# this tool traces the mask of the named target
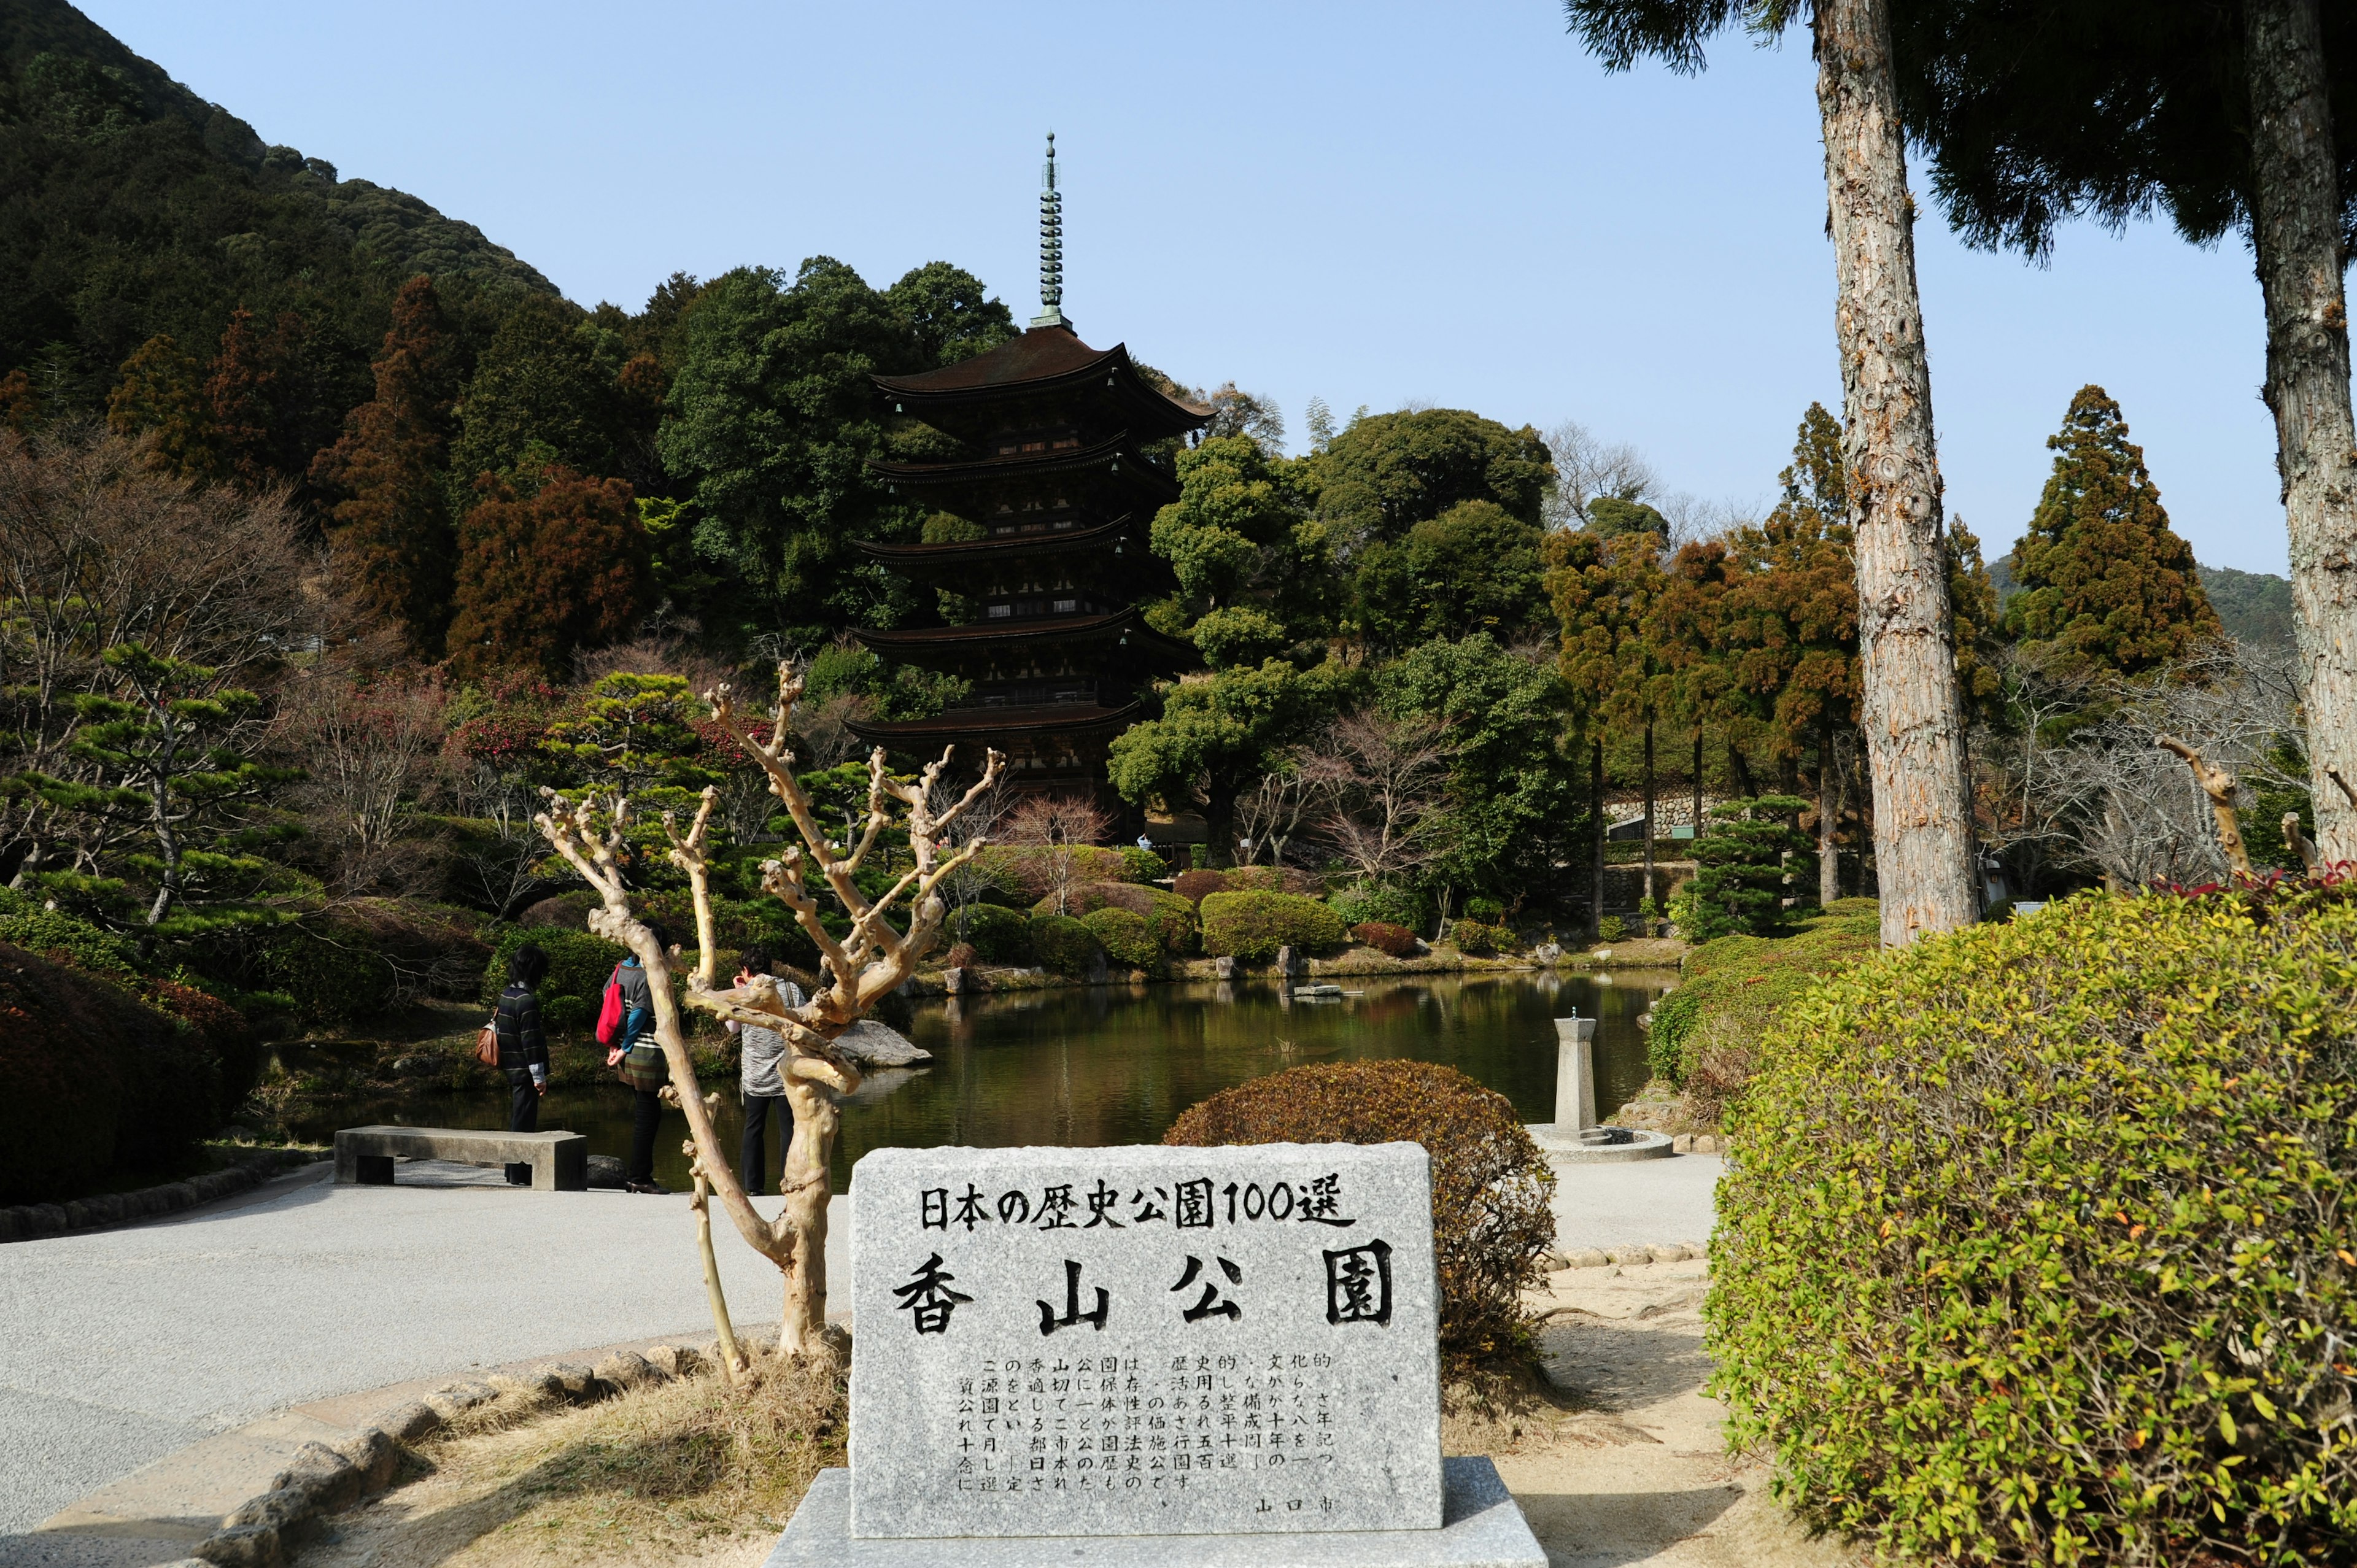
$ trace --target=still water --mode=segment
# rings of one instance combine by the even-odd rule
[[[892,1146],[1060,1144],[1088,1147],[1157,1141],[1183,1110],[1220,1090],[1301,1063],[1404,1058],[1449,1065],[1509,1098],[1525,1122],[1553,1119],[1557,1016],[1597,1017],[1597,1096],[1608,1112],[1638,1092],[1648,1077],[1639,1017],[1675,974],[1640,972],[1597,979],[1536,974],[1350,982],[1340,1001],[1287,1000],[1265,982],[1072,988],[920,1004],[898,1026],[936,1059],[919,1069],[877,1069],[844,1106],[833,1176],[838,1192],[846,1187],[852,1164],[870,1148]],[[587,1133],[591,1153],[628,1155],[630,1096],[619,1087],[552,1090],[544,1101],[540,1127]],[[359,1120],[474,1127],[504,1126],[505,1090],[338,1108],[314,1137]],[[657,1139],[657,1180],[676,1189],[688,1185],[683,1119],[669,1112]],[[716,1118],[724,1147],[734,1159],[743,1118],[731,1084]],[[773,1191],[782,1151],[771,1128],[765,1189]],[[559,1051],[597,1049],[587,1043],[557,1046]]]

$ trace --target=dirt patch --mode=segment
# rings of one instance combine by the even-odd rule
[[[1552,1276],[1549,1291],[1526,1297],[1545,1316],[1539,1336],[1544,1368],[1561,1413],[1528,1423],[1523,1438],[1490,1451],[1549,1557],[1551,1568],[1595,1568],[1640,1563],[1665,1568],[1847,1568],[1868,1561],[1861,1548],[1831,1539],[1814,1539],[1769,1496],[1767,1465],[1727,1453],[1721,1428],[1725,1409],[1702,1391],[1708,1375],[1699,1309],[1707,1285],[1704,1264],[1697,1262],[1566,1271]]]
[[[399,1487],[368,1507],[330,1520],[327,1532],[296,1558],[296,1568],[627,1568],[651,1563],[716,1568],[759,1565],[819,1469],[845,1463],[847,1363],[839,1357],[798,1367],[770,1361],[750,1398],[735,1397],[715,1371],[641,1388],[582,1410],[503,1398],[490,1421],[459,1422],[420,1446]]]

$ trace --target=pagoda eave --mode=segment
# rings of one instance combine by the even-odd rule
[[[1212,410],[1170,397],[1146,382],[1122,344],[1103,351],[1089,348],[1069,327],[1035,328],[985,353],[914,377],[871,376],[877,392],[900,411],[952,432],[968,422],[959,416],[970,410],[985,413],[1014,397],[1049,399],[1083,392],[1110,392],[1132,429],[1149,441],[1177,435],[1210,422]]]
[[[855,628],[855,634],[866,647],[881,655],[920,660],[930,658],[953,658],[982,650],[1018,647],[1130,647],[1134,662],[1147,661],[1182,670],[1194,668],[1199,661],[1194,647],[1152,630],[1134,609],[1108,615],[1039,618],[1028,621],[977,622],[949,626],[888,630]]]
[[[1070,704],[952,709],[927,719],[889,722],[846,721],[845,727],[864,740],[881,745],[952,744],[961,737],[987,741],[995,737],[1012,740],[1038,735],[1078,735],[1128,726],[1141,715],[1143,704],[1134,702],[1117,707]]]

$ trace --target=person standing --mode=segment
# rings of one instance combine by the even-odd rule
[[[772,1107],[777,1111],[781,1150],[790,1148],[795,1123],[783,1079],[787,1043],[781,1032],[728,1019],[726,1028],[740,1036],[741,1058],[740,1083],[744,1119],[740,1150],[740,1181],[748,1195],[761,1194],[766,1188],[766,1134]],[[744,953],[733,983],[739,988],[763,977],[775,983],[781,1004],[790,1009],[803,1004],[804,996],[798,985],[768,973],[773,961],[768,950],[754,947]]]
[[[526,942],[516,949],[509,961],[510,981],[498,1000],[493,1018],[500,1067],[511,1087],[510,1133],[537,1132],[540,1101],[547,1089],[549,1059],[537,1004],[536,987],[547,972],[549,959],[538,946]],[[530,1186],[531,1164],[510,1162],[504,1168],[510,1185]]]
[[[634,1093],[630,1155],[626,1169],[626,1192],[662,1195],[670,1191],[653,1180],[653,1154],[661,1108],[658,1093],[669,1080],[668,1062],[656,1037],[651,979],[635,952],[623,959],[609,983],[619,987],[622,1019],[607,1059]],[[671,946],[666,930],[655,921],[643,922],[666,952]]]

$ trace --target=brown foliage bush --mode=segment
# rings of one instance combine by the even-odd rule
[[[942,966],[945,969],[963,969],[971,967],[978,962],[978,954],[972,943],[959,942],[949,948],[943,957]]]
[[[1243,891],[1282,892],[1309,897],[1323,897],[1325,890],[1323,879],[1294,866],[1236,866],[1224,873],[1224,890]]]
[[[1435,1250],[1441,1293],[1440,1343],[1445,1351],[1481,1359],[1527,1355],[1530,1329],[1518,1293],[1538,1278],[1537,1259],[1554,1243],[1553,1173],[1508,1100],[1450,1068],[1414,1061],[1390,1060],[1304,1066],[1248,1082],[1213,1096],[1184,1112],[1162,1141],[1175,1146],[1336,1142],[1365,1144],[1401,1141],[1419,1143],[1430,1155]]]
[[[466,679],[506,668],[532,668],[554,677],[565,673],[577,648],[616,639],[633,624],[652,590],[648,542],[630,484],[620,479],[587,478],[552,467],[536,494],[520,495],[511,486],[487,477],[477,503],[459,526],[454,618],[448,635],[453,669]]]
[[[1199,869],[1181,872],[1175,879],[1174,887],[1178,895],[1199,906],[1203,898],[1211,894],[1230,890],[1231,885],[1226,873],[1217,870]]]
[[[1366,921],[1351,927],[1349,934],[1354,941],[1374,949],[1395,959],[1406,959],[1415,955],[1419,945],[1418,938],[1405,927],[1383,921]]]

